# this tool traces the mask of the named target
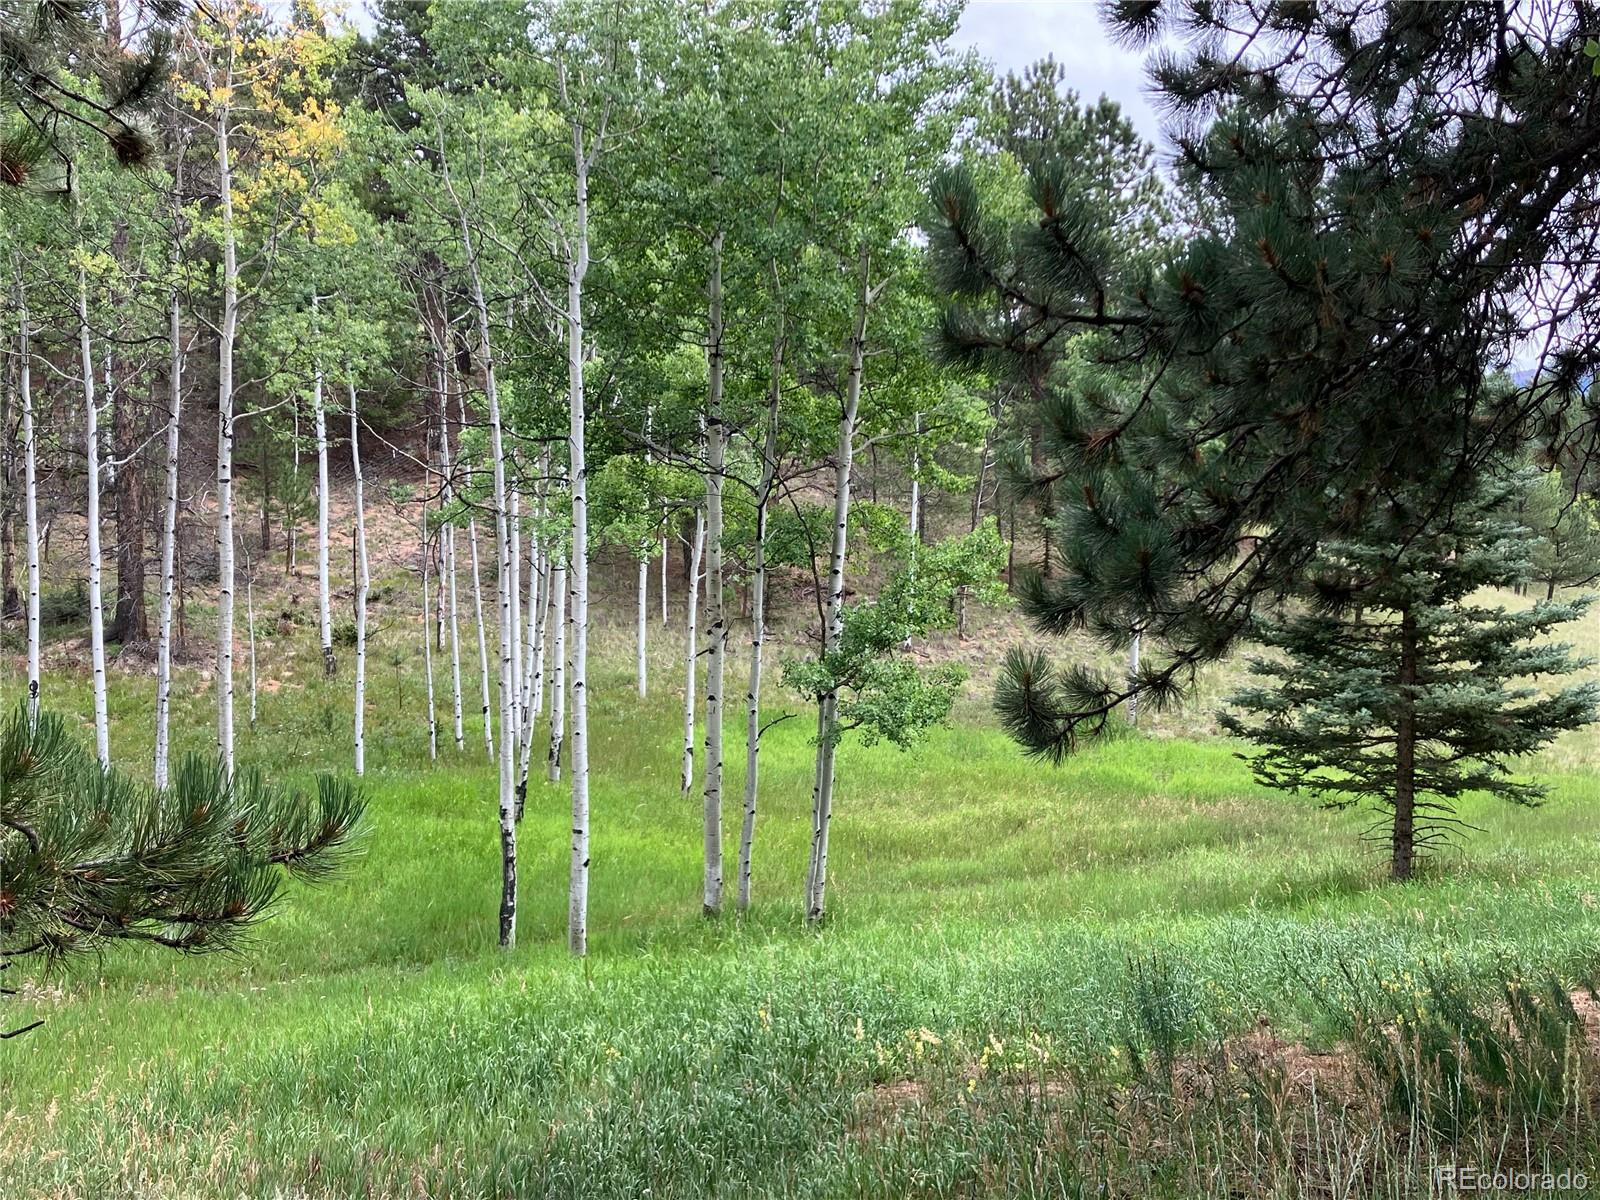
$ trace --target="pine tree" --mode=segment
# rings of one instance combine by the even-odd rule
[[[1016,655],[1005,692],[1007,721],[1032,751],[1059,755],[1137,692],[1159,700],[1249,632],[1252,614],[1293,584],[1322,541],[1349,536],[1385,497],[1427,487],[1442,510],[1496,447],[1550,437],[1563,449],[1594,444],[1594,415],[1581,385],[1600,357],[1600,323],[1574,315],[1597,312],[1594,275],[1580,266],[1600,242],[1594,187],[1600,175],[1600,116],[1582,22],[1557,5],[1512,18],[1504,6],[1463,3],[1234,6],[1199,0],[1124,0],[1109,9],[1116,32],[1144,46],[1178,34],[1183,48],[1156,53],[1153,77],[1180,148],[1184,188],[1206,197],[1188,243],[1156,264],[1120,257],[1115,219],[1070,157],[1049,151],[1026,164],[1028,217],[1013,219],[1018,189],[994,196],[974,169],[951,170],[935,188],[929,245],[948,306],[942,339],[951,356],[1028,388],[1049,410],[1045,479],[1086,542],[1027,605],[1041,630],[1088,629],[1126,644],[1130,611],[1141,617],[1144,653],[1137,678],[1050,672],[1037,656]],[[1101,330],[1105,387],[1067,389],[1051,370],[1059,345],[1085,330]],[[1495,375],[1529,345],[1541,355],[1527,385],[1508,388]],[[1553,272],[1580,280],[1557,312],[1536,300]]]
[[[221,762],[190,755],[180,763],[169,788],[157,790],[99,762],[55,713],[40,713],[36,721],[19,705],[0,724],[0,943],[0,965],[27,955],[62,956],[95,952],[116,941],[149,943],[189,953],[230,950],[270,908],[285,872],[311,881],[325,877],[345,860],[362,821],[363,801],[349,785],[324,776],[314,796],[269,786],[254,770],[228,771]]]
[[[1524,521],[1539,539],[1534,548],[1532,578],[1545,585],[1546,599],[1553,599],[1557,588],[1563,586],[1586,586],[1600,578],[1600,502],[1590,495],[1573,495],[1573,489],[1558,472],[1552,471],[1536,486],[1529,490],[1524,507]]]
[[[156,149],[141,113],[158,94],[171,73],[171,28],[182,13],[181,0],[155,0],[146,7],[147,24],[140,53],[102,53],[99,48],[98,7],[92,0],[51,0],[47,3],[10,0],[0,6],[0,204],[19,192],[69,194],[77,188],[73,134],[88,133],[108,146],[122,166],[134,167],[148,164]]]
[[[1324,544],[1308,572],[1298,608],[1258,623],[1255,633],[1276,655],[1252,659],[1251,674],[1266,683],[1239,691],[1221,723],[1256,747],[1247,756],[1259,781],[1273,788],[1310,791],[1335,807],[1369,804],[1388,814],[1391,879],[1411,878],[1416,861],[1461,825],[1454,805],[1463,794],[1479,790],[1523,806],[1537,802],[1543,788],[1510,776],[1514,760],[1597,718],[1600,684],[1581,683],[1546,692],[1539,681],[1569,673],[1582,664],[1547,634],[1581,614],[1589,602],[1543,603],[1513,613],[1474,596],[1480,589],[1528,580],[1530,533],[1516,518],[1515,481],[1485,484],[1463,497],[1422,536],[1412,536],[1427,498],[1395,499],[1375,508],[1354,536]]]

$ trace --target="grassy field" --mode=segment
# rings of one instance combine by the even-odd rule
[[[812,754],[803,720],[780,723],[766,740],[754,912],[746,921],[700,917],[700,801],[677,792],[681,706],[663,644],[651,700],[635,699],[619,630],[601,630],[602,660],[592,682],[593,858],[590,959],[576,964],[564,953],[567,791],[534,784],[522,827],[520,946],[494,948],[498,853],[492,777],[478,737],[426,761],[419,662],[397,599],[370,657],[369,832],[360,858],[338,883],[290,892],[244,956],[198,960],[124,950],[30,982],[6,1007],[7,1025],[42,1016],[45,1026],[0,1048],[0,1198],[459,1197],[794,1195],[1425,1195],[1434,1162],[1578,1167],[1600,1181],[1592,1092],[1572,1047],[1551,1102],[1496,1104],[1452,1126],[1377,1094],[1396,1077],[1350,1048],[1353,1012],[1380,1030],[1457,994],[1486,995],[1509,981],[1578,983],[1600,968],[1600,785],[1585,741],[1549,755],[1553,796],[1534,812],[1472,802],[1464,814],[1478,829],[1405,888],[1383,885],[1381,856],[1361,838],[1372,818],[1258,790],[1225,742],[1169,736],[1205,714],[1167,716],[1160,737],[1121,737],[1054,769],[1024,760],[986,721],[980,695],[918,754],[847,745],[841,754],[828,925],[810,932],[799,921]],[[262,648],[261,724],[241,738],[241,759],[296,778],[346,761],[349,678],[324,683],[307,630]],[[142,767],[148,747],[149,679],[118,671],[111,696],[116,755]],[[178,693],[177,736],[184,747],[207,745],[212,701],[201,669],[186,667]],[[87,714],[85,680],[53,678],[52,704]],[[730,728],[730,796],[742,785],[741,730]]]

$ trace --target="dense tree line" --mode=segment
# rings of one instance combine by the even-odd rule
[[[824,919],[839,741],[851,734],[909,746],[948,715],[963,676],[905,651],[1013,586],[1041,632],[1089,631],[1129,662],[1120,674],[1014,653],[997,697],[1003,720],[1029,750],[1050,756],[1180,696],[1196,670],[1253,641],[1288,652],[1279,687],[1240,695],[1268,782],[1303,782],[1360,761],[1395,820],[1394,874],[1410,873],[1419,790],[1442,799],[1493,777],[1507,759],[1593,717],[1591,688],[1524,705],[1517,737],[1483,724],[1526,697],[1490,686],[1432,733],[1415,718],[1465,657],[1486,681],[1569,669],[1565,655],[1515,648],[1575,613],[1554,604],[1513,619],[1466,608],[1478,585],[1576,585],[1598,573],[1589,381],[1600,344],[1586,318],[1600,126],[1580,15],[1463,4],[1305,6],[1114,4],[1118,32],[1150,46],[1177,30],[1179,48],[1154,60],[1181,154],[1167,173],[1112,103],[1081,103],[1054,62],[1002,80],[951,47],[956,5],[548,0],[376,5],[366,33],[301,2],[287,12],[230,0],[200,5],[6,5],[0,176],[7,305],[0,589],[26,649],[28,729],[51,699],[41,648],[41,563],[56,524],[84,513],[95,754],[104,773],[117,761],[105,702],[108,646],[155,659],[154,789],[168,793],[173,660],[208,640],[220,780],[236,778],[237,597],[243,585],[249,715],[256,719],[254,581],[276,554],[292,569],[314,535],[317,637],[326,675],[338,677],[330,514],[335,472],[352,479],[351,767],[367,767],[370,448],[388,447],[414,506],[428,703],[416,734],[432,756],[484,752],[496,766],[501,944],[517,940],[518,822],[540,777],[570,795],[569,947],[587,952],[590,851],[589,629],[597,562],[625,562],[643,699],[655,580],[664,628],[674,587],[683,613],[683,790],[703,807],[703,910],[753,903],[773,573],[810,579],[809,648],[781,662],[781,683],[816,713],[806,918]],[[1285,699],[1341,670],[1382,677],[1347,720],[1379,724],[1377,742],[1294,739]],[[743,683],[744,795],[725,796],[729,688]],[[1479,769],[1417,765],[1447,734]],[[1486,549],[1513,526],[1540,537],[1525,560]],[[216,621],[194,629],[185,602],[199,584],[216,597]],[[1438,669],[1425,679],[1415,620],[1458,631],[1427,646]],[[748,627],[747,676],[736,682],[729,641]],[[1473,570],[1411,569],[1450,553]],[[1366,648],[1339,664],[1317,649],[1338,643]]]

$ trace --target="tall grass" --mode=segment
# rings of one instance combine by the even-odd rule
[[[1359,836],[1366,819],[1257,789],[1224,742],[1131,736],[1086,751],[1057,770],[1030,763],[971,714],[911,756],[887,747],[841,749],[829,924],[813,933],[800,921],[812,749],[801,720],[775,725],[765,742],[754,912],[744,921],[699,916],[699,798],[678,795],[672,646],[658,644],[657,692],[638,703],[621,637],[606,640],[591,699],[594,819],[591,959],[579,965],[564,954],[567,801],[563,789],[533,786],[523,826],[521,945],[509,954],[494,949],[498,862],[493,776],[478,740],[428,763],[412,624],[378,615],[368,730],[371,828],[364,855],[344,880],[316,889],[293,888],[245,955],[199,961],[130,950],[32,981],[5,1016],[47,1023],[0,1051],[0,1197],[96,1198],[844,1195],[1422,1195],[1437,1162],[1596,1164],[1589,1043],[1560,1001],[1600,960],[1600,877],[1593,774],[1562,774],[1546,806],[1523,813],[1471,800],[1465,815],[1479,830],[1407,887],[1388,887]],[[322,681],[313,638],[263,648],[272,687],[239,752],[281,776],[343,766],[349,740],[347,680]],[[112,686],[113,751],[132,761],[148,753],[149,679],[121,672]],[[208,744],[212,698],[198,667],[174,691],[179,746]],[[86,680],[55,674],[51,703],[86,713]],[[1397,1021],[1418,988],[1439,1022],[1426,1037]],[[741,730],[729,724],[727,796],[740,792]],[[1540,998],[1518,1009],[1509,980]]]

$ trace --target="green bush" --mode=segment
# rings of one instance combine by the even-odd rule
[[[76,580],[68,587],[42,589],[40,597],[40,622],[43,629],[82,624],[88,622],[90,610],[89,596],[86,581]]]

